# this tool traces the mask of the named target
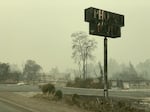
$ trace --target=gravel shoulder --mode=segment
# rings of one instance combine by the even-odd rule
[[[28,93],[27,97],[24,93],[20,93],[4,92],[0,92],[0,98],[2,98],[14,103],[18,104],[30,109],[35,111],[36,112],[86,112],[86,111],[73,106],[70,106],[61,102],[47,101],[46,101],[42,99],[38,99],[30,97],[34,94],[36,93]]]

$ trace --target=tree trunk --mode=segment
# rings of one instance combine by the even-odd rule
[[[85,67],[85,57],[83,60],[83,77],[84,81],[86,78],[85,74],[86,76],[85,71],[86,73],[85,69],[86,65]]]

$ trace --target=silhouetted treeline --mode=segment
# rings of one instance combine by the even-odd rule
[[[11,66],[9,63],[0,63],[0,81],[1,83],[5,83],[9,82],[10,83],[15,83],[19,81],[21,74],[21,72],[19,71],[12,71]]]

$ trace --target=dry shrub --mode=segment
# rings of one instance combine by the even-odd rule
[[[55,93],[54,98],[56,100],[61,100],[63,97],[63,92],[61,90],[57,90]]]
[[[69,98],[71,99],[67,98],[70,99],[65,101],[69,101],[67,103],[69,102],[69,104],[76,105],[76,106],[89,111],[94,112],[147,112],[143,109],[139,109],[138,107],[135,107],[131,104],[134,102],[124,100],[110,99],[105,99],[101,97],[96,98],[96,97],[80,96],[77,94],[73,94],[75,95],[71,95],[73,96]]]
[[[52,84],[48,83],[48,84],[41,85],[38,87],[42,90],[43,94],[47,94],[45,93],[50,94],[54,94],[55,92],[55,86]]]

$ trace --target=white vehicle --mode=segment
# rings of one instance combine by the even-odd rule
[[[20,82],[16,84],[20,86],[22,85],[26,85],[25,84],[24,82]]]

